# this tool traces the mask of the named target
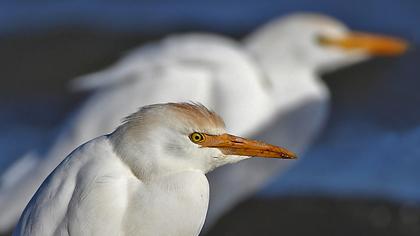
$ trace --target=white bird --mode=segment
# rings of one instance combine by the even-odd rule
[[[388,38],[368,36],[359,37],[354,35],[342,24],[333,19],[324,16],[308,14],[297,14],[274,21],[258,30],[245,40],[244,44],[217,35],[195,34],[170,37],[156,44],[151,44],[134,51],[115,65],[103,71],[78,79],[75,84],[80,88],[95,90],[92,95],[81,108],[76,111],[63,127],[60,136],[46,156],[37,161],[32,157],[22,160],[34,166],[31,170],[12,180],[8,180],[8,185],[0,190],[0,230],[10,228],[16,221],[21,211],[39,185],[52,170],[61,162],[63,157],[80,144],[103,133],[110,132],[119,122],[119,117],[127,115],[138,106],[155,103],[192,100],[200,102],[221,114],[233,132],[242,135],[252,135],[269,140],[275,144],[286,143],[300,154],[305,150],[321,128],[327,115],[329,95],[327,88],[318,78],[317,73],[319,69],[327,67],[336,68],[362,60],[373,54],[381,52],[398,53],[404,43]],[[208,176],[213,190],[208,217],[208,223],[214,223],[217,218],[236,203],[258,190],[285,165],[278,162],[251,160],[237,165],[220,168]],[[379,45],[371,42],[384,42]],[[231,194],[219,194],[227,191]]]
[[[243,43],[245,49],[255,61],[255,65],[264,73],[264,78],[260,78],[261,81],[268,81],[266,92],[270,98],[270,103],[261,106],[270,106],[275,112],[268,123],[264,124],[257,132],[241,134],[268,141],[272,143],[285,145],[302,155],[322,128],[328,116],[330,93],[323,81],[319,78],[319,74],[332,71],[367,59],[373,56],[397,55],[403,53],[407,47],[407,43],[400,39],[384,36],[351,31],[342,23],[335,19],[322,15],[316,14],[300,13],[276,19],[261,27],[246,37]],[[283,162],[263,161],[256,159],[222,167],[215,170],[208,176],[212,188],[209,214],[205,227],[210,227],[224,213],[249,196],[262,188],[274,177],[278,176],[289,165]],[[219,194],[229,191],[229,195]]]
[[[146,106],[126,118],[125,122],[109,135],[101,136],[84,144],[71,153],[49,176],[40,187],[25,209],[13,235],[47,236],[52,235],[141,235],[145,236],[168,235],[174,236],[199,235],[204,222],[208,206],[209,194],[209,186],[205,174],[219,166],[240,161],[250,156],[290,159],[296,158],[292,152],[276,146],[227,134],[223,120],[215,113],[201,105],[185,103],[170,103]]]

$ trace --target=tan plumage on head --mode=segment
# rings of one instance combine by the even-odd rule
[[[224,122],[221,117],[201,104],[197,103],[164,103],[145,106],[141,108],[136,112],[126,117],[118,128],[109,136],[114,145],[114,149],[122,158],[125,162],[134,162],[130,164],[131,168],[135,169],[133,172],[143,175],[141,171],[136,171],[146,164],[139,162],[135,153],[140,149],[149,151],[154,148],[162,149],[156,146],[159,144],[164,143],[163,151],[168,151],[179,150],[183,142],[189,142],[189,135],[194,132],[200,132],[213,135],[220,135],[226,133]],[[145,143],[149,143],[147,149],[141,146]],[[209,169],[214,168],[209,166]]]
[[[191,120],[195,123],[200,126],[210,126],[222,128],[225,128],[225,124],[222,118],[217,114],[215,112],[208,109],[203,105],[199,103],[168,103],[167,105],[171,107],[174,111],[178,112],[180,116],[185,116],[186,119]]]
[[[225,129],[225,124],[222,118],[216,113],[208,109],[203,105],[199,103],[190,103],[185,102],[181,103],[171,103],[155,104],[147,106],[141,108],[136,112],[126,117],[123,121],[122,127],[129,128],[127,127],[134,128],[140,126],[145,123],[151,124],[163,121],[156,115],[164,113],[165,117],[160,117],[169,122],[171,117],[175,116],[179,118],[178,120],[183,121],[184,125],[190,127],[195,128],[196,131],[202,131],[215,130]],[[158,112],[158,111],[167,110],[163,113]]]

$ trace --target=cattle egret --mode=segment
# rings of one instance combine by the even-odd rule
[[[243,41],[245,49],[255,61],[255,65],[265,74],[259,81],[269,83],[265,93],[270,97],[271,102],[260,106],[270,106],[274,113],[268,122],[258,132],[249,134],[238,134],[251,136],[268,141],[275,144],[281,144],[293,149],[300,155],[305,151],[324,125],[328,114],[330,95],[328,88],[319,77],[319,73],[329,72],[367,59],[373,56],[399,55],[406,50],[407,43],[403,40],[386,36],[363,33],[355,33],[349,30],[345,25],[334,19],[323,15],[315,14],[301,13],[279,18],[272,21],[253,32]],[[265,186],[273,177],[278,176],[289,163],[268,161],[264,163],[256,158],[248,161],[222,167],[217,169],[209,175],[209,181],[212,188],[209,212],[205,227],[209,227],[224,213],[236,204]],[[228,192],[232,193],[228,195],[218,194]],[[247,175],[247,182],[243,177]],[[257,120],[259,114],[255,114]]]
[[[40,187],[25,209],[15,231],[15,235],[141,235],[145,236],[166,235],[199,235],[205,219],[209,198],[209,186],[205,174],[218,167],[230,163],[234,163],[252,156],[271,158],[294,159],[296,155],[284,148],[227,134],[222,120],[217,114],[198,104],[180,103],[169,103],[146,106],[126,118],[125,122],[109,135],[101,136],[84,144],[71,153],[49,176]]]
[[[318,79],[317,71],[329,67],[330,69],[352,64],[377,54],[397,54],[404,50],[404,42],[389,38],[368,36],[360,37],[352,33],[342,24],[333,19],[323,16],[311,14],[296,14],[272,22],[253,33],[242,44],[221,36],[205,34],[192,34],[168,37],[160,42],[147,45],[132,52],[118,63],[105,70],[83,77],[75,81],[75,88],[93,90],[91,97],[61,126],[61,134],[47,154],[38,159],[31,155],[22,161],[31,166],[30,170],[16,177],[0,190],[0,230],[6,230],[14,225],[22,210],[45,177],[61,162],[63,157],[80,144],[104,133],[109,133],[120,121],[120,117],[126,116],[138,106],[171,101],[198,101],[222,115],[231,131],[239,135],[258,137],[276,144],[286,143],[300,154],[306,149],[321,128],[327,116],[329,93],[325,85]],[[220,168],[210,174],[209,178],[212,189],[211,206],[209,210],[207,223],[213,223],[222,214],[237,202],[256,192],[285,166],[284,162],[252,160]],[[380,42],[379,46],[374,42]]]

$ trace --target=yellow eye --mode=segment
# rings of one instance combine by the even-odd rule
[[[205,139],[204,135],[203,134],[198,132],[195,132],[191,134],[190,135],[189,137],[192,142],[197,143],[203,142]]]

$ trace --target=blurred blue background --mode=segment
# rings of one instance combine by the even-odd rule
[[[172,31],[197,29],[195,30],[215,31],[230,34],[243,34],[274,17],[297,11],[309,11],[323,13],[340,19],[351,27],[363,30],[398,33],[417,42],[420,38],[420,33],[418,28],[420,5],[416,0],[395,1],[389,0],[343,1],[326,0],[322,1],[299,0],[293,1],[258,1],[252,0],[238,1],[194,1],[188,0],[166,1],[95,1],[91,0],[85,1],[6,1],[0,3],[0,11],[1,33],[6,34],[35,32],[41,30],[49,30],[59,27],[72,27],[76,26],[100,31],[139,32],[146,34],[166,33]]]
[[[12,153],[16,157],[35,147],[47,147],[49,141],[55,134],[49,131],[63,119],[69,111],[83,100],[84,95],[66,92],[66,82],[76,76],[103,68],[117,59],[126,51],[140,44],[173,32],[200,31],[218,32],[239,38],[272,18],[298,11],[308,11],[322,13],[338,18],[353,29],[388,34],[402,37],[411,42],[412,46],[408,53],[402,57],[376,59],[323,76],[332,93],[331,114],[326,128],[303,159],[280,179],[273,180],[248,206],[261,206],[261,202],[273,203],[273,199],[323,198],[333,202],[337,199],[354,199],[355,204],[371,204],[372,199],[382,202],[379,209],[377,204],[365,211],[370,215],[378,211],[391,217],[387,224],[375,228],[369,235],[379,232],[383,235],[398,235],[391,232],[400,232],[392,222],[400,220],[400,211],[394,214],[393,209],[403,207],[417,208],[420,201],[420,95],[419,67],[420,53],[417,48],[420,41],[420,1],[369,0],[359,1],[314,0],[264,1],[147,1],[0,1],[0,60],[2,77],[0,83],[0,128],[3,134],[0,138],[1,153]],[[219,233],[238,233],[238,224],[221,224]],[[0,171],[4,171],[13,161],[13,156],[0,156]],[[420,216],[415,212],[413,224],[407,235],[419,233]],[[255,209],[241,205],[237,211],[244,215],[257,214]],[[320,218],[334,211],[316,215],[316,209],[297,216],[301,219],[312,214]],[[321,232],[334,234],[339,231],[327,227]],[[296,231],[289,227],[290,235],[304,235]],[[307,200],[298,204],[324,204]],[[367,228],[363,228],[355,233],[368,232]],[[282,214],[277,211],[259,214]],[[343,227],[351,225],[343,220]]]

